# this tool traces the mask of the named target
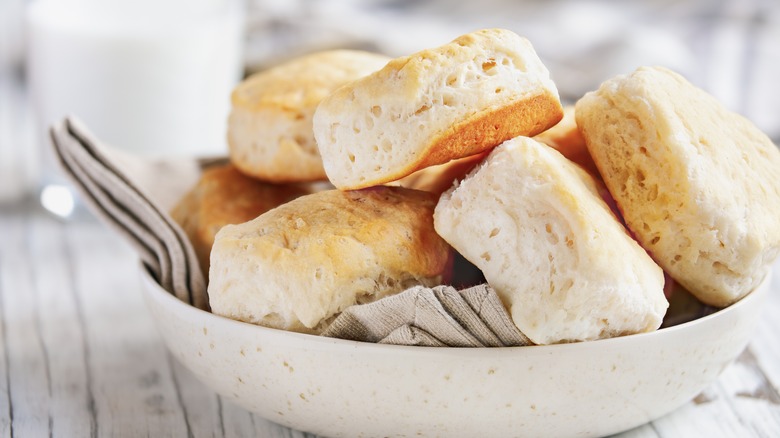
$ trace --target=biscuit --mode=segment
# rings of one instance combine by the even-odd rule
[[[304,56],[251,76],[240,83],[231,94],[232,107],[228,120],[228,144],[231,161],[243,172],[256,178],[272,182],[296,182],[322,180],[326,177],[312,131],[312,116],[321,99],[338,87],[381,68],[390,58],[367,52],[348,50],[335,50],[316,53]]]
[[[181,199],[171,212],[172,218],[181,225],[193,245],[203,273],[209,273],[209,255],[217,232],[225,225],[246,222],[275,207],[310,192],[306,187],[293,185],[280,186],[262,182],[251,178],[239,172],[234,166],[229,164],[211,167],[205,170],[197,184]]]
[[[599,175],[598,170],[590,155],[584,138],[579,131],[576,123],[575,112],[575,107],[571,105],[564,107],[562,120],[557,124],[549,129],[535,136],[535,139],[559,151],[563,156],[584,168],[588,172],[595,176]]]
[[[590,340],[655,330],[660,326],[668,304],[663,293],[664,279],[662,270],[630,236],[599,195],[596,179],[552,149],[530,138],[518,137],[499,146],[456,187],[442,195],[434,213],[435,230],[467,259],[481,269],[488,283],[496,290],[518,328],[536,344],[545,344]]]
[[[527,40],[507,30],[487,29],[464,35],[445,45],[392,60],[381,70],[338,89],[322,101],[314,115],[314,133],[328,178],[338,189],[356,189],[398,180],[420,169],[486,151],[515,136],[538,134],[558,122],[563,114],[557,90],[546,69]]]
[[[426,167],[391,184],[413,189],[426,191],[439,195],[453,186],[454,182],[463,178],[486,157],[489,153],[482,153],[480,154],[454,160],[447,163]]]
[[[680,75],[662,67],[643,67],[628,75],[619,76],[603,83],[597,91],[586,94],[576,105],[576,118],[589,150],[628,225],[639,241],[671,276],[703,302],[715,306],[726,306],[736,301],[759,285],[780,250],[780,153],[770,139],[745,118],[728,110],[712,96],[691,84]]]
[[[440,284],[450,261],[450,246],[434,232],[432,216],[436,201],[434,194],[397,187],[380,187],[348,192],[329,190],[299,198],[270,211],[247,223],[225,227],[217,234],[211,256],[210,282],[208,290],[212,312],[234,319],[275,328],[308,333],[319,333],[344,309],[354,304],[370,302],[401,291],[414,285],[434,286]]]

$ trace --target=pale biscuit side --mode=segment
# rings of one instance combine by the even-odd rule
[[[315,53],[291,60],[274,68],[252,75],[236,87],[231,96],[232,108],[228,122],[228,142],[231,159],[242,172],[260,179],[275,182],[289,182],[322,180],[326,177],[312,130],[312,118],[316,107],[323,98],[339,86],[364,76],[381,68],[391,58],[367,52],[347,50],[336,50]]]
[[[780,250],[780,153],[767,137],[744,118],[727,110],[716,99],[692,85],[679,75],[663,68],[641,68],[630,75],[620,76],[606,82],[598,90],[583,97],[576,105],[577,121],[595,160],[628,225],[642,244],[668,273],[705,303],[718,306],[731,304],[756,287],[761,281]]]
[[[326,176],[313,136],[305,134],[311,130],[311,119],[313,111],[304,110],[293,113],[281,111],[275,108],[264,108],[250,109],[238,107],[232,110],[229,116],[228,144],[231,161],[245,174],[270,182],[291,182],[325,180]]]
[[[659,327],[668,305],[663,294],[663,272],[628,234],[599,195],[595,181],[584,171],[567,160],[558,152],[529,138],[519,137],[501,145],[457,187],[442,196],[435,210],[434,223],[437,231],[457,250],[482,270],[488,282],[497,292],[507,307],[517,327],[533,341],[540,344],[589,340],[654,330]]]

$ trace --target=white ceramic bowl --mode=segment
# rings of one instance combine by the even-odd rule
[[[597,341],[561,345],[482,349],[434,348],[378,345],[280,331],[234,321],[193,308],[170,295],[144,273],[145,299],[171,352],[204,383],[223,396],[269,420],[297,429],[330,437],[399,436],[485,437],[536,436],[601,436],[623,431],[660,417],[692,399],[721,373],[746,346],[769,288],[769,277],[758,289],[733,306],[694,321],[650,333]]]

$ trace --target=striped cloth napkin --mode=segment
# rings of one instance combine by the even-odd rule
[[[194,160],[162,161],[154,162],[146,161],[107,146],[94,137],[84,125],[71,116],[52,126],[50,132],[56,156],[63,171],[80,193],[85,203],[96,216],[110,226],[135,248],[145,265],[163,288],[182,300],[202,309],[208,309],[208,300],[205,281],[192,246],[180,226],[171,219],[167,208],[196,181],[200,173],[199,163]]]
[[[531,341],[515,326],[497,295],[488,285],[482,284],[459,291],[449,286],[439,286],[432,288],[417,286],[396,295],[371,303],[349,307],[337,317],[323,333],[324,336],[387,344],[441,347],[495,347],[532,345]]]

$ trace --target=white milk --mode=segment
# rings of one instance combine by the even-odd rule
[[[226,124],[230,103],[230,92],[241,77],[244,27],[242,3],[236,0],[35,0],[28,10],[28,76],[31,94],[43,143],[47,143],[45,133],[49,124],[69,114],[77,116],[101,139],[114,146],[145,156],[186,156],[224,154],[226,150]]]

